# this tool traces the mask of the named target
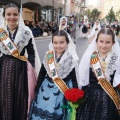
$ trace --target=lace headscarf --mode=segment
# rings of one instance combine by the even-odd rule
[[[63,30],[67,28],[67,21],[68,21],[66,17],[64,15],[61,19],[60,17],[60,21],[59,30]],[[62,23],[65,19],[66,22],[64,26],[63,27]]]
[[[87,18],[85,16],[84,19],[83,25],[88,26],[89,22]]]
[[[92,30],[88,36],[88,38],[92,37],[95,33],[96,36],[97,34],[101,29],[101,26],[99,21],[97,20],[94,24],[93,28],[92,29]],[[96,25],[96,22],[98,22],[98,25]],[[95,30],[97,27],[98,30],[97,31]]]
[[[80,62],[79,67],[79,74],[78,85],[80,89],[82,87],[80,86],[85,86],[89,84],[89,78],[90,80],[89,76],[90,64],[90,60],[91,56],[94,51],[97,51],[96,38],[96,36],[94,39],[88,47],[85,52]],[[110,81],[110,74],[111,76],[116,69],[116,72],[114,76],[113,83],[113,87],[118,86],[116,85],[120,84],[120,47],[116,37],[115,38],[115,42],[112,47],[112,51],[108,65],[105,75],[106,75],[108,81]]]

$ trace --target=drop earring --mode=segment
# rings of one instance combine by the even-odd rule
[[[17,22],[17,26],[19,24],[18,20]]]
[[[4,21],[3,25],[5,29],[6,25],[7,27],[7,22],[5,18]]]
[[[8,25],[7,24],[5,18],[4,21],[4,26]]]

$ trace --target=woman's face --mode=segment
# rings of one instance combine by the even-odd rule
[[[62,54],[66,49],[68,45],[68,42],[67,44],[65,36],[54,36],[53,39],[53,47],[56,53],[58,54]]]
[[[98,23],[100,22],[96,22],[96,25],[100,24]]]
[[[17,25],[17,24],[19,17],[19,13],[17,8],[15,7],[8,7],[10,8],[6,8],[5,11],[5,20],[6,20],[9,27],[9,25],[13,26]]]
[[[66,24],[66,20],[63,20],[62,23],[62,25],[65,25]]]
[[[112,36],[111,35],[101,34],[100,34],[98,38],[97,45],[98,51],[103,54],[105,54],[109,52],[112,48],[113,43],[112,40]]]

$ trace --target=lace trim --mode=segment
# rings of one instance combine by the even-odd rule
[[[112,75],[118,66],[117,64],[118,62],[118,55],[114,53],[111,55],[111,56],[110,60],[108,64],[108,67],[106,73],[107,73],[106,76],[109,80],[110,79],[110,75]]]
[[[28,43],[31,37],[32,38],[31,34],[30,36],[30,31],[29,31],[24,28],[18,28],[18,30],[14,40],[15,45],[16,44],[19,51],[20,53],[23,49]],[[3,54],[7,55],[11,55],[10,54],[6,48],[3,44],[4,43],[0,42],[0,50]]]
[[[37,108],[36,105],[33,109],[32,114],[33,114],[37,117],[40,117],[41,119],[52,120],[56,120],[61,119],[62,120],[63,116],[64,115],[59,115],[55,113],[50,113],[50,112],[46,110],[44,112],[41,108]],[[32,119],[32,115],[31,118],[29,119]]]
[[[63,79],[68,76],[73,69],[75,66],[76,68],[77,62],[76,60],[74,63],[72,55],[68,53],[67,54],[67,55],[65,59],[63,61],[56,64],[56,67],[58,75],[61,79]],[[46,55],[43,61],[44,67],[46,68],[47,74],[50,76],[48,77],[52,76],[50,74],[46,60]],[[65,55],[61,56],[64,57],[64,56]]]

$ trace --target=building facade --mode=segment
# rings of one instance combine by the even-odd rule
[[[44,20],[49,22],[54,21],[59,22],[60,17],[65,15],[66,16],[75,15],[79,16],[80,12],[80,6],[82,1],[86,1],[84,0],[10,0],[4,1],[6,0],[0,0],[0,6],[3,7],[7,4],[11,2],[16,3],[21,9],[22,7],[22,13],[21,11],[24,20],[35,21],[40,21],[44,19]]]
[[[66,16],[72,16],[73,15],[77,17],[78,18],[78,22],[79,21],[82,15],[83,14],[84,14],[83,10],[84,12],[84,8],[83,8],[85,5],[85,0],[65,0],[67,1],[66,8],[67,8],[66,11]]]
[[[29,14],[25,12],[25,8],[27,8],[33,11],[32,15],[31,13],[32,16],[31,18],[33,19],[31,20],[39,21],[43,20],[43,19],[48,22],[54,21],[58,21],[61,16],[62,16],[63,12],[64,5],[62,0],[24,0],[22,3],[23,9],[23,18],[25,19],[27,19],[28,18],[26,14],[30,15],[31,14]],[[25,18],[24,17],[25,15],[27,17]]]
[[[3,6],[11,2],[15,3],[20,7],[22,8],[22,15],[24,20],[34,21],[32,20],[36,21],[44,19],[44,20],[49,22],[52,21],[56,20],[57,22],[57,20],[61,15],[62,17],[63,12],[62,12],[64,8],[63,0],[18,0],[20,1],[16,0],[10,0],[4,1],[6,0],[0,0],[0,6],[3,7],[5,7]]]
[[[115,13],[119,11],[120,9],[120,0],[101,0],[101,8],[102,12],[101,15],[101,19],[105,17],[106,17],[106,16],[109,12],[112,7],[113,9],[113,10]]]

